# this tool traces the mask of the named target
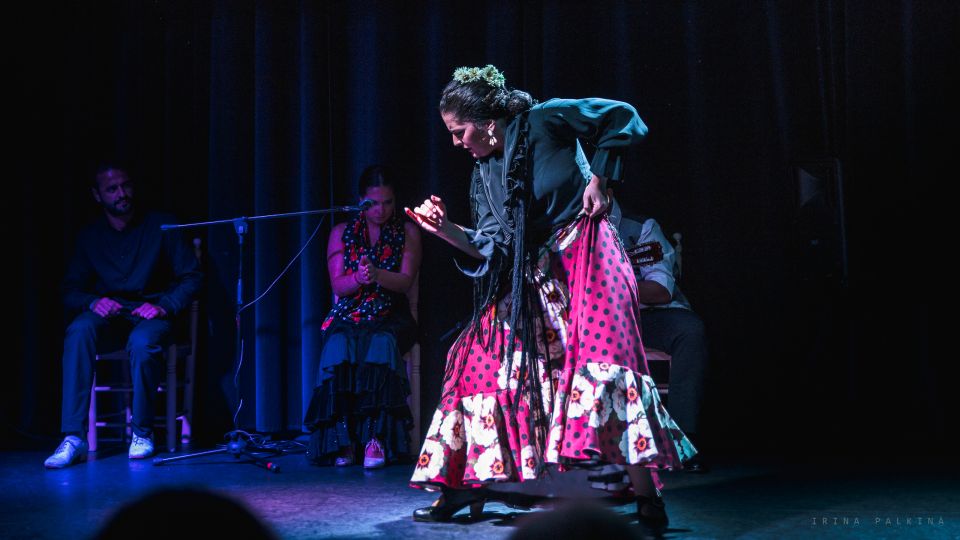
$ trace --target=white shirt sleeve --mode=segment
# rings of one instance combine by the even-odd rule
[[[654,264],[636,267],[635,272],[643,281],[653,281],[663,286],[670,294],[672,299],[675,294],[676,281],[673,272],[676,260],[675,250],[670,242],[664,235],[658,223],[653,219],[647,219],[644,223],[637,243],[657,242],[661,245],[663,256],[662,260]]]

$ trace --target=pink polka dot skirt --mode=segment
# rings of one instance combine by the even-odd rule
[[[442,398],[430,425],[411,480],[413,487],[437,485],[459,488],[488,483],[537,479],[547,462],[559,464],[562,468],[586,461],[619,464],[638,464],[655,469],[677,468],[697,452],[664,408],[647,368],[640,332],[636,280],[616,233],[607,219],[593,220],[583,216],[557,233],[543,247],[533,285],[538,289],[542,316],[533,321],[540,339],[534,368],[528,376],[539,378],[543,411],[550,423],[546,444],[535,445],[527,421],[532,409],[530,395],[518,395],[519,351],[507,374],[506,344],[509,334],[510,297],[505,298],[485,310],[477,328],[466,328],[449,352],[447,361],[459,367],[444,381]]]

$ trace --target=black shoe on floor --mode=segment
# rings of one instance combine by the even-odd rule
[[[471,517],[475,521],[482,515],[484,503],[486,499],[486,489],[443,489],[441,498],[431,506],[416,509],[413,514],[413,520],[423,522],[449,522],[458,511],[469,506]]]
[[[649,497],[638,495],[636,499],[637,515],[640,523],[649,528],[656,530],[662,530],[666,528],[669,522],[663,499],[659,496]]]
[[[522,510],[530,510],[550,498],[547,497],[511,491],[501,491],[490,489],[486,491],[486,500],[492,502],[498,502],[513,509]]]
[[[683,464],[683,470],[692,474],[705,474],[710,472],[710,468],[705,460],[700,456],[702,455],[698,454]]]

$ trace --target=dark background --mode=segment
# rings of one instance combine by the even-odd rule
[[[320,208],[354,202],[358,172],[375,161],[392,167],[407,204],[435,192],[446,200],[456,221],[467,222],[466,188],[472,161],[452,145],[436,110],[440,91],[456,66],[496,64],[509,83],[540,98],[601,96],[632,102],[650,128],[649,138],[629,155],[626,181],[616,191],[625,207],[655,215],[668,232],[680,231],[684,239],[683,289],[708,326],[712,357],[702,442],[714,452],[806,456],[852,455],[919,459],[947,452],[955,393],[947,372],[957,355],[936,353],[932,343],[932,306],[947,306],[946,244],[936,234],[951,216],[942,186],[955,182],[957,107],[958,7],[956,1],[816,0],[776,2],[437,2],[246,2],[142,1],[44,3],[7,12],[4,37],[6,104],[9,221],[7,359],[3,387],[3,446],[52,445],[59,435],[60,353],[65,322],[57,290],[76,229],[98,213],[87,189],[91,168],[99,159],[125,160],[138,183],[140,204],[166,209],[189,221]],[[232,304],[238,252],[232,227],[205,229],[207,286],[195,429],[201,441],[216,442],[230,426],[237,396],[243,398],[240,427],[276,434],[297,432],[315,375],[320,323],[331,303],[323,256],[330,222],[273,292],[245,314],[246,355],[235,391]],[[437,339],[469,311],[469,282],[455,272],[447,244],[426,238],[420,300],[423,331],[423,414],[429,418],[437,398],[445,345]],[[255,224],[247,239],[247,298],[264,289],[312,233],[317,217]],[[801,199],[798,167],[821,182],[812,199]]]

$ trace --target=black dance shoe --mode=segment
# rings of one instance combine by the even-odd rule
[[[469,506],[472,519],[477,520],[482,515],[483,507],[487,497],[487,492],[483,489],[443,489],[441,498],[431,506],[417,509],[413,513],[413,520],[423,522],[449,522],[456,513],[462,509]]]
[[[501,503],[510,508],[520,510],[530,510],[549,498],[542,496],[510,491],[500,491],[491,489],[486,491],[485,496],[487,501]]]
[[[637,515],[640,522],[649,527],[655,529],[662,529],[667,527],[669,520],[665,508],[665,504],[662,498],[658,496],[650,497],[639,495],[636,497]]]
[[[693,474],[705,474],[710,472],[710,468],[706,460],[702,456],[701,454],[698,454],[683,464],[683,471]]]

